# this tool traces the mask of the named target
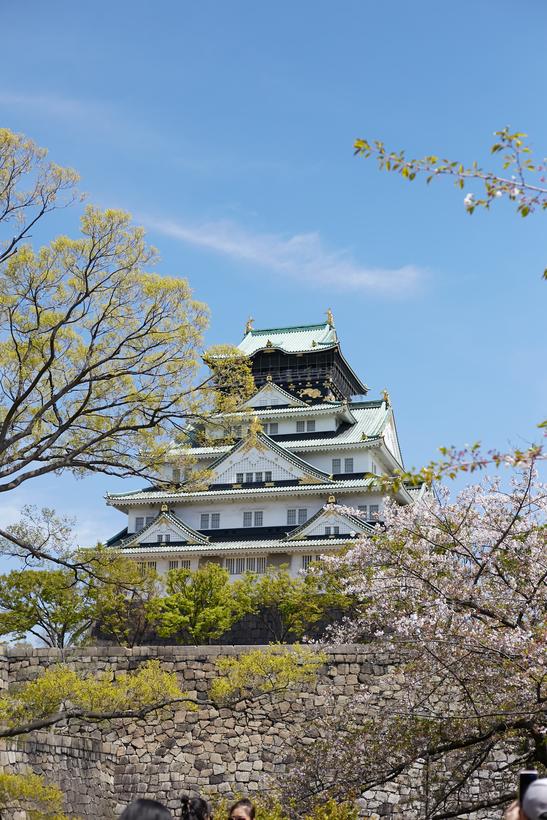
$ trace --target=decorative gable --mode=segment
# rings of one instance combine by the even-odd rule
[[[116,546],[123,548],[131,546],[137,546],[143,543],[171,543],[169,542],[196,544],[207,544],[209,539],[187,525],[183,521],[173,514],[168,512],[161,512],[153,521],[134,534],[129,535],[125,540]]]
[[[361,534],[373,534],[375,529],[365,522],[354,516],[344,512],[334,503],[328,503],[305,523],[288,534],[287,540],[296,540],[315,537],[342,536],[346,535],[352,537]]]
[[[268,382],[255,393],[243,406],[243,408],[249,408],[258,409],[266,407],[281,406],[298,407],[307,406],[306,403],[296,398],[273,382]]]
[[[214,473],[213,484],[253,483],[287,481],[301,481],[317,483],[330,481],[328,474],[314,467],[284,448],[262,433],[251,433],[248,437],[234,446],[229,453],[221,457],[209,467]]]

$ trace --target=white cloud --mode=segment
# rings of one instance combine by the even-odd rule
[[[26,111],[49,115],[64,118],[86,118],[99,116],[104,117],[107,112],[107,107],[99,102],[74,99],[50,93],[15,93],[0,91],[0,104],[9,107],[21,108]]]
[[[169,237],[225,255],[229,257],[276,271],[290,279],[307,281],[322,286],[336,286],[346,290],[371,291],[393,296],[402,295],[414,289],[424,274],[423,270],[411,264],[396,268],[369,267],[354,260],[348,251],[334,251],[326,248],[318,232],[307,233],[286,237],[280,235],[251,233],[232,222],[223,221],[194,225],[163,219],[143,218],[144,223],[151,229]]]

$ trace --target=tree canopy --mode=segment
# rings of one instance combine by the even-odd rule
[[[231,582],[227,571],[215,563],[208,563],[194,572],[185,569],[171,570],[167,575],[165,596],[151,601],[148,612],[156,627],[158,634],[163,637],[174,636],[178,639],[199,645],[219,637],[247,612],[251,611],[251,603],[245,584],[241,581]]]
[[[427,805],[427,818],[455,818],[480,806],[499,806],[511,796],[519,767],[538,766],[547,770],[547,701],[545,659],[547,628],[547,487],[537,482],[532,468],[516,476],[508,489],[493,479],[463,490],[454,501],[444,489],[404,508],[388,502],[384,512],[386,531],[361,541],[340,559],[331,559],[359,604],[352,617],[332,630],[329,640],[342,643],[366,639],[398,660],[384,685],[395,694],[389,706],[375,703],[374,694],[365,690],[351,702],[334,708],[321,725],[323,740],[311,750],[299,748],[300,764],[293,769],[295,794],[303,795],[323,791],[334,796],[362,791],[410,772]],[[474,797],[470,785],[480,769],[492,763],[503,749],[508,755],[495,777],[481,781],[480,797]]]
[[[73,573],[67,570],[47,570],[25,569],[0,576],[0,635],[13,635],[16,640],[25,640],[28,633],[41,640],[45,645],[60,648],[76,643],[86,635],[95,620],[95,612],[91,602],[74,579]]]
[[[155,475],[173,436],[187,420],[214,410],[219,390],[225,399],[232,389],[243,399],[251,383],[243,355],[228,346],[215,358],[214,379],[195,384],[201,360],[202,333],[207,324],[207,307],[194,299],[186,279],[152,272],[159,254],[145,242],[144,229],[132,225],[129,215],[121,211],[87,206],[82,214],[80,237],[59,236],[37,250],[28,243],[31,229],[54,209],[77,202],[77,174],[47,161],[46,152],[21,135],[0,129],[0,232],[0,318],[0,492],[5,492],[37,476],[68,468],[78,476],[88,471],[119,475]]]

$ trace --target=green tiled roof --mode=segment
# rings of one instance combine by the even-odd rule
[[[357,422],[342,431],[338,435],[328,438],[289,439],[285,442],[278,436],[276,443],[293,452],[303,453],[316,449],[336,449],[338,445],[353,445],[358,444],[369,447],[375,440],[377,445],[381,444],[381,434],[391,414],[391,409],[386,407],[385,402],[380,401],[348,403],[348,409]],[[230,446],[218,447],[211,446],[191,448],[191,456],[200,457],[217,456],[230,450]],[[257,410],[258,417],[265,420],[271,415],[275,419],[282,417],[284,412],[289,416],[295,413],[296,408],[285,408],[285,410]],[[319,415],[323,414],[325,405],[321,404],[316,406],[310,405],[305,412],[309,417],[313,418],[315,406],[319,411]],[[333,404],[332,411],[340,410],[341,404]]]
[[[337,335],[335,329],[326,322],[321,324],[252,330],[248,332],[238,346],[245,354],[250,355],[267,347],[274,347],[289,353],[316,351],[318,349],[335,347],[338,343]]]
[[[133,505],[139,503],[181,502],[212,499],[237,498],[252,496],[258,498],[270,495],[277,496],[311,494],[321,494],[325,495],[338,491],[350,492],[372,487],[375,483],[375,479],[369,478],[331,481],[327,483],[287,485],[270,487],[244,488],[232,488],[212,490],[205,490],[190,492],[161,490],[153,488],[124,493],[106,494],[107,503],[112,505],[125,504]]]

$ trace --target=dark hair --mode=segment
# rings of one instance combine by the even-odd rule
[[[238,808],[243,808],[246,812],[251,820],[255,820],[255,808],[252,802],[249,799],[245,798],[239,800],[230,807],[229,812],[229,816],[230,818],[233,811]]]
[[[187,796],[183,796],[181,799],[182,808],[181,815],[182,820],[207,820],[212,817],[211,808],[208,802],[199,797],[195,797],[191,798]]]
[[[120,816],[120,820],[173,820],[172,815],[164,805],[154,800],[142,799],[137,799],[127,806]]]

